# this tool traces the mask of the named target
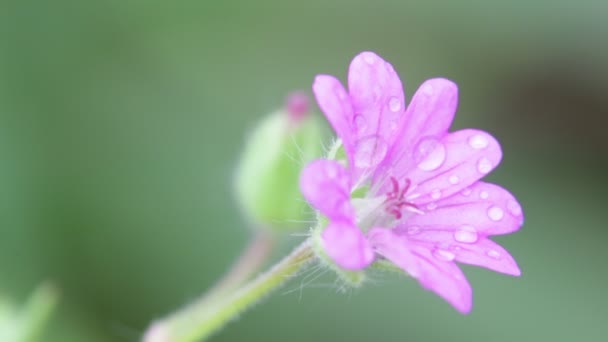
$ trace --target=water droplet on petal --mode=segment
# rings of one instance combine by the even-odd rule
[[[488,256],[494,259],[499,259],[500,257],[500,253],[498,251],[494,250],[488,250],[486,253]]]
[[[396,97],[391,97],[389,101],[389,109],[393,112],[397,112],[401,110],[401,100],[400,100]]]
[[[487,147],[489,143],[488,139],[484,136],[480,134],[478,134],[471,136],[468,140],[469,146],[475,149],[483,149]]]
[[[378,85],[376,85],[373,87],[374,101],[378,101],[382,96],[383,95],[383,91],[382,88]]]
[[[522,213],[522,211],[521,207],[517,202],[513,200],[509,200],[507,203],[507,208],[511,214],[515,216],[520,216]]]
[[[384,64],[385,68],[388,72],[389,73],[394,73],[394,69],[390,63],[386,62]]]
[[[353,120],[354,122],[355,128],[357,132],[359,135],[365,133],[368,127],[367,121],[363,115],[359,114],[355,115]]]
[[[493,206],[488,209],[487,214],[490,219],[494,221],[499,221],[503,218],[504,214],[504,212],[501,208],[496,206]]]
[[[427,83],[423,85],[421,90],[425,95],[429,96],[433,95],[434,91],[434,89],[432,85],[431,84],[427,82]]]
[[[431,198],[435,199],[439,199],[441,196],[441,191],[438,189],[436,189],[431,192]]]
[[[478,236],[477,232],[475,228],[471,226],[466,225],[461,227],[460,228],[460,229],[454,233],[454,239],[459,242],[466,243],[473,243],[477,242],[478,238]]]
[[[391,121],[389,125],[389,129],[392,131],[396,131],[398,127],[397,123],[395,121]]]
[[[421,232],[421,228],[418,226],[410,226],[408,227],[407,228],[407,234],[410,235],[415,235],[420,233]]]
[[[446,149],[444,145],[438,139],[432,138],[423,138],[418,144],[414,152],[414,160],[418,162],[418,168],[425,171],[431,171],[436,169],[440,167],[444,162],[446,158]]]
[[[439,259],[445,261],[453,261],[455,258],[455,254],[451,252],[441,249],[436,249],[433,253],[434,256]]]
[[[460,193],[464,196],[469,196],[472,192],[473,191],[469,188],[466,188]]]
[[[429,210],[435,210],[437,208],[437,204],[433,202],[432,202],[428,204],[427,204],[426,208]]]
[[[359,140],[356,144],[354,158],[354,163],[357,168],[369,168],[374,167],[381,163],[386,155],[388,149],[388,145],[381,137],[375,136],[369,136]]]
[[[368,65],[373,65],[375,63],[376,59],[374,55],[370,53],[365,53],[363,56],[364,59],[366,63],[370,64]]]
[[[481,191],[479,195],[479,196],[481,199],[485,199],[489,198],[489,193],[486,191]]]
[[[486,174],[491,171],[493,166],[491,161],[487,158],[486,157],[482,157],[478,162],[477,166],[477,170],[481,173]]]
[[[455,185],[459,183],[460,182],[460,178],[456,175],[451,175],[453,176],[450,176],[448,180],[450,184]]]

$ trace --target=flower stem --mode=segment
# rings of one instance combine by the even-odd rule
[[[243,286],[231,295],[212,302],[204,301],[199,301],[192,304],[179,311],[165,320],[152,324],[144,336],[144,342],[192,342],[206,339],[238,316],[242,312],[253,306],[266,295],[278,288],[310,263],[315,258],[309,240],[306,240],[289,255],[267,271]]]

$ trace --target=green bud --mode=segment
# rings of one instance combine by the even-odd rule
[[[322,141],[324,126],[318,118],[310,113],[306,96],[301,94],[293,94],[288,99],[286,107],[263,118],[253,130],[246,142],[245,148],[237,167],[235,183],[237,197],[245,213],[256,225],[276,231],[292,230],[302,228],[302,223],[311,219],[311,213],[299,190],[299,175],[306,163],[323,155]]]

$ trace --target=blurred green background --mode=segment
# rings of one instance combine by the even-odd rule
[[[604,127],[608,124],[608,1],[321,1],[292,2],[206,1],[4,1],[0,2],[0,292],[21,303],[39,283],[51,279],[61,290],[61,302],[42,341],[135,341],[151,319],[159,317],[194,298],[228,267],[250,235],[233,198],[231,176],[247,131],[261,116],[278,108],[289,91],[309,88],[316,73],[330,73],[345,79],[349,60],[362,49],[376,51],[392,63],[404,81],[408,98],[423,80],[440,75],[455,80],[460,86],[460,105],[454,128],[475,127],[490,131],[502,142],[505,157],[501,166],[488,178],[510,189],[522,203],[527,221],[519,233],[497,239],[513,253],[523,270],[522,278],[511,278],[480,269],[464,267],[476,292],[473,314],[464,317],[410,279],[390,275],[376,276],[375,283],[343,295],[335,290],[333,276],[298,278],[215,337],[214,341],[600,341],[608,334],[608,259],[606,213],[608,142]],[[303,238],[290,235],[284,244],[295,243]]]

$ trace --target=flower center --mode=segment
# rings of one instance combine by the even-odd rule
[[[414,212],[420,212],[419,208],[413,203],[409,202],[404,198],[406,194],[410,188],[412,182],[408,179],[405,179],[402,187],[395,177],[389,177],[392,184],[392,190],[387,193],[386,196],[385,206],[384,208],[386,212],[394,216],[396,220],[402,219],[402,210],[408,210]]]
[[[365,196],[361,198],[352,198],[351,202],[355,208],[357,216],[357,224],[364,232],[375,226],[380,226],[388,228],[393,226],[400,221],[407,218],[406,212],[424,214],[417,205],[409,201],[406,195],[413,188],[410,180],[406,179],[401,183],[395,178],[391,176],[390,181],[392,186],[390,191],[383,195],[371,197]]]

